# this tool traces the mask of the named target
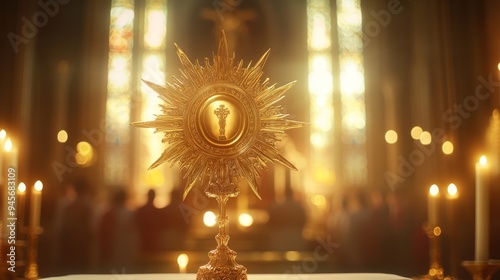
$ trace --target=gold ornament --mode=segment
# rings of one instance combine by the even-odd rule
[[[162,154],[148,169],[154,168],[167,161],[173,164],[178,163],[188,179],[184,194],[184,199],[195,184],[197,179],[203,180],[207,175],[211,182],[220,177],[221,171],[226,169],[230,178],[245,178],[256,195],[260,198],[256,180],[260,170],[267,170],[268,161],[278,163],[292,170],[297,169],[280,154],[275,145],[288,129],[302,127],[304,123],[287,119],[288,115],[282,113],[282,106],[276,104],[284,98],[284,94],[295,82],[291,82],[281,87],[269,86],[268,79],[262,80],[264,65],[269,54],[269,50],[253,65],[244,66],[241,60],[238,64],[234,64],[234,55],[229,57],[225,35],[222,31],[217,55],[213,56],[212,62],[206,57],[203,66],[197,61],[192,63],[184,52],[176,45],[178,56],[182,64],[181,76],[173,78],[174,82],[165,87],[144,81],[148,85],[157,92],[165,104],[161,104],[162,112],[154,121],[134,122],[134,126],[156,129],[154,133],[164,133],[163,142],[170,144]],[[215,112],[218,110],[226,110],[224,114]]]
[[[257,182],[260,170],[267,170],[268,163],[278,163],[292,170],[298,170],[281,155],[275,145],[285,133],[287,129],[302,127],[304,123],[287,119],[288,115],[283,113],[283,107],[277,103],[284,98],[284,94],[295,82],[279,87],[268,84],[268,79],[262,79],[264,65],[269,54],[269,50],[253,65],[249,64],[245,67],[242,60],[235,64],[233,55],[229,56],[225,34],[222,30],[217,53],[211,60],[205,58],[203,67],[198,61],[192,63],[183,51],[176,45],[178,56],[183,66],[180,77],[176,77],[164,87],[145,81],[159,96],[166,103],[161,105],[162,113],[153,121],[135,122],[134,126],[156,129],[155,133],[164,133],[163,142],[169,144],[164,152],[148,169],[152,169],[165,162],[178,163],[187,181],[183,196],[184,199],[197,181],[209,177],[206,194],[217,199],[220,211],[218,218],[219,233],[216,237],[218,247],[209,253],[210,263],[199,268],[197,280],[221,279],[246,279],[246,269],[235,262],[236,253],[227,247],[229,236],[224,232],[228,219],[225,213],[225,206],[229,197],[236,197],[239,193],[236,183],[238,178],[245,178],[256,195],[260,198]]]

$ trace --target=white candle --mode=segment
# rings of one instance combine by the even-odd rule
[[[24,218],[24,214],[26,199],[26,186],[22,181],[18,186],[17,191],[17,195],[16,210],[18,219],[18,223],[21,228],[23,225]]]
[[[179,266],[179,272],[182,273],[186,273],[187,263],[188,265],[189,260],[188,255],[183,253],[179,255],[177,259],[177,262]]]
[[[12,217],[9,213],[11,212],[7,210],[8,204],[9,193],[8,190],[8,179],[7,177],[9,174],[14,176],[12,177],[8,177],[12,179],[16,177],[17,165],[17,150],[13,146],[12,142],[8,137],[3,146],[3,164],[0,168],[1,168],[1,172],[3,177],[1,182],[3,191],[2,215],[2,219],[3,223],[7,223],[7,218]],[[10,172],[10,168],[14,168],[14,170]],[[15,181],[14,184],[15,187]]]
[[[4,149],[5,165],[3,166],[5,170],[4,175],[8,174],[7,173],[8,168],[14,168],[16,173],[17,173],[18,158],[18,153],[17,149],[14,145],[10,138],[7,138],[7,139],[4,144]]]
[[[41,199],[41,192],[43,188],[43,183],[39,180],[35,182],[31,197],[30,226],[31,228],[35,228],[39,226],[40,225],[40,221]]]
[[[456,199],[458,196],[458,190],[455,184],[454,183],[450,183],[448,186],[447,190],[448,198],[451,200]]]
[[[439,194],[439,187],[435,184],[434,184],[429,188],[428,201],[428,222],[431,229],[432,229],[438,225],[438,206],[437,202]]]
[[[4,150],[4,146],[6,139],[6,133],[4,129],[0,130],[0,185],[4,184],[3,183],[4,173],[6,172],[3,167]]]
[[[488,195],[489,189],[488,185],[489,167],[486,157],[482,156],[479,161],[475,166],[476,184],[476,202],[475,200],[476,208],[475,217],[476,221],[475,228],[475,261],[487,261],[489,257],[489,199]]]

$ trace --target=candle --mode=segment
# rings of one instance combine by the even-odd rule
[[[17,201],[16,208],[19,226],[23,227],[24,215],[26,196],[26,185],[22,182],[18,185],[17,192],[17,197],[18,195]]]
[[[4,173],[5,171],[3,167],[4,148],[4,146],[6,138],[6,133],[4,129],[0,130],[0,185],[4,184],[3,183]]]
[[[2,196],[3,199],[2,204],[3,209],[2,210],[2,219],[3,223],[7,223],[7,218],[10,217],[8,209],[8,201],[9,195],[7,175],[8,176],[10,172],[15,178],[15,169],[13,173],[9,171],[11,167],[16,168],[17,164],[17,153],[13,147],[12,142],[9,138],[6,138],[5,142],[3,146],[3,163],[0,170],[2,175],[1,182],[2,187],[3,191]],[[4,231],[4,237],[7,232],[8,231]]]
[[[6,175],[8,168],[14,168],[17,173],[18,155],[18,153],[16,148],[13,144],[10,138],[7,138],[7,139],[4,144],[4,154],[5,160],[4,171],[4,175]]]
[[[177,262],[179,266],[179,272],[182,273],[186,273],[186,270],[189,259],[187,254],[182,253],[182,254],[179,255],[177,259]]]
[[[39,226],[40,225],[40,221],[41,199],[41,192],[43,188],[43,183],[39,180],[35,182],[31,197],[30,226],[31,228],[35,228]]]
[[[439,194],[439,187],[435,184],[434,184],[429,188],[428,203],[428,219],[429,227],[432,229],[436,226],[438,225],[438,211],[437,206],[438,208],[437,202]]]
[[[455,184],[454,183],[450,183],[448,186],[447,190],[448,194],[448,198],[451,199],[456,199],[458,196],[458,190]]]
[[[476,196],[476,208],[475,217],[476,221],[475,228],[475,261],[487,261],[489,257],[489,209],[488,186],[489,166],[486,157],[483,155],[475,166]]]

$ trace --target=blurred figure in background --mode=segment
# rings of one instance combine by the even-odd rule
[[[135,213],[135,222],[137,229],[139,237],[140,246],[140,250],[142,254],[153,253],[161,251],[161,244],[160,240],[162,228],[161,211],[154,206],[154,202],[156,195],[156,190],[150,189],[147,194],[147,203],[137,209]]]
[[[402,186],[387,194],[387,202],[389,213],[389,236],[390,242],[387,247],[388,257],[386,263],[390,264],[393,272],[400,275],[404,275],[411,271],[412,267],[415,263],[413,246],[414,246],[413,239],[415,231],[414,224],[411,213],[411,208],[410,204],[408,187]],[[417,228],[420,233],[422,228]]]
[[[346,238],[341,245],[341,249],[346,257],[346,269],[350,272],[355,272],[362,271],[365,266],[365,256],[364,256],[366,248],[363,248],[362,240],[364,232],[364,228],[367,222],[368,217],[368,213],[366,205],[366,199],[364,193],[356,191],[347,195],[347,211],[348,217]]]
[[[133,264],[134,258],[137,252],[137,234],[134,219],[133,212],[127,208],[126,204],[127,196],[124,186],[117,186],[112,198],[110,208],[103,214],[99,223],[100,264],[103,272],[119,271]]]
[[[162,249],[171,251],[172,250],[181,250],[185,249],[185,244],[187,233],[189,229],[189,225],[182,215],[180,208],[181,204],[183,203],[182,198],[182,193],[178,188],[174,188],[170,195],[170,203],[165,207],[160,210],[161,219],[159,221],[160,225],[162,228]]]
[[[285,187],[285,200],[272,206],[269,210],[269,220],[268,222],[270,238],[269,250],[279,250],[283,251],[290,250],[306,250],[306,243],[303,237],[302,232],[307,220],[306,212],[304,206],[294,199],[294,195],[290,185],[288,183]]]
[[[387,249],[390,241],[389,236],[389,211],[382,191],[376,190],[372,190],[369,194],[367,219],[362,232],[361,242],[364,253],[364,271],[369,272],[389,272],[390,266],[386,260],[390,258],[390,256]]]
[[[59,271],[63,274],[69,274],[88,273],[91,269],[91,258],[93,246],[95,245],[95,232],[93,229],[93,206],[87,181],[81,179],[74,181],[68,189],[67,197],[63,199],[59,208],[60,214],[58,223],[56,236],[60,237],[58,260]]]

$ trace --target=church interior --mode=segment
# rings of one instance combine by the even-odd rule
[[[276,149],[296,170],[280,162],[261,161],[255,185],[241,177],[235,181],[239,194],[227,201],[229,245],[237,254],[236,261],[253,273],[294,274],[376,272],[429,279],[473,279],[462,262],[500,260],[500,155],[500,2],[495,0],[466,1],[394,0],[107,0],[21,0],[4,2],[0,11],[0,33],[3,42],[0,54],[0,176],[2,223],[9,225],[10,205],[16,208],[16,229],[12,232],[1,226],[1,273],[7,270],[10,236],[15,235],[17,276],[25,275],[31,261],[37,262],[40,278],[71,274],[194,273],[209,260],[207,252],[215,248],[219,210],[216,199],[206,196],[208,178],[191,178],[191,166],[180,166],[176,157],[150,169],[171,144],[161,129],[139,128],[131,123],[154,120],[170,108],[149,83],[173,87],[190,75],[179,51],[203,67],[217,55],[223,35],[229,56],[244,67],[256,65],[269,49],[261,80],[276,88],[294,82],[279,102],[285,117],[304,125],[276,135]],[[218,116],[221,135],[224,126],[230,110]],[[29,238],[31,229],[39,229],[34,250]],[[11,196],[16,197],[15,205],[8,202]],[[9,193],[12,182],[16,195]],[[499,272],[490,279],[500,279]]]

